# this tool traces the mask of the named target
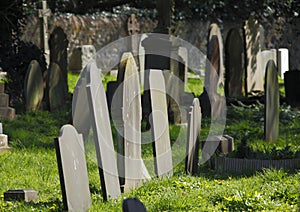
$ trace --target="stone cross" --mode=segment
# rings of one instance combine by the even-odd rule
[[[38,11],[38,15],[40,19],[40,45],[41,49],[43,49],[45,53],[46,61],[47,65],[49,65],[49,50],[48,41],[49,37],[48,22],[48,17],[49,17],[51,13],[50,9],[47,8],[47,2],[48,1],[44,0],[42,2],[42,9],[39,9]]]
[[[129,36],[131,36],[131,50],[133,54],[133,55],[136,59],[137,62],[138,51],[138,47],[139,43],[138,38],[138,34],[140,30],[140,25],[137,20],[135,14],[131,14],[129,18],[127,23],[128,31]]]

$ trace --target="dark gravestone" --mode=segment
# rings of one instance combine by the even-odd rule
[[[63,74],[59,65],[55,63],[51,63],[48,72],[46,84],[46,92],[48,103],[48,104],[50,111],[54,111],[58,109],[63,106],[66,100],[67,94],[65,91],[67,89],[64,80]]]
[[[39,64],[36,60],[32,60],[27,70],[27,72],[25,78],[24,88],[26,105],[26,110],[29,111],[34,111],[40,108],[42,101],[44,93],[43,80],[41,69]]]
[[[56,27],[52,32],[50,36],[49,42],[50,52],[50,64],[55,63],[60,67],[61,71],[61,80],[64,85],[64,90],[60,92],[64,92],[66,96],[68,92],[68,82],[67,78],[68,74],[67,63],[68,58],[68,54],[67,50],[68,44],[67,36],[66,35],[61,27]]]
[[[71,125],[64,125],[60,130],[59,134],[58,139],[55,139],[55,143],[57,160],[63,199],[64,209],[71,211],[88,211],[91,205],[91,197],[89,187],[88,175],[85,157],[85,153],[83,140],[81,134],[78,134],[75,128]]]
[[[114,148],[111,127],[104,88],[102,82],[101,73],[94,62],[87,64],[87,72],[86,76],[87,82],[87,90],[89,106],[90,113],[93,132],[94,140],[96,150],[101,184],[101,188],[103,195],[104,200],[107,200],[109,198],[118,198],[121,194],[120,185],[118,176],[117,163],[115,156],[116,154]]]
[[[186,173],[191,174],[193,175],[197,173],[198,165],[198,155],[200,138],[201,120],[201,113],[200,104],[198,99],[194,99],[188,117],[188,128],[187,137],[186,156],[185,167]]]
[[[169,130],[169,126],[167,108],[166,97],[165,84],[164,77],[161,70],[157,70],[149,69],[149,81],[151,101],[151,105],[152,111],[150,119],[153,144],[155,172],[158,177],[168,176],[173,174],[172,155],[170,140]]]
[[[143,203],[138,200],[140,199],[134,198],[128,198],[123,201],[122,208],[123,212],[146,212],[146,209]]]
[[[291,70],[293,71],[288,71],[284,73],[284,81],[286,96],[287,101],[291,106],[296,108],[300,108],[300,91],[299,87],[300,83],[300,70]]]
[[[244,46],[243,41],[240,34],[240,30],[239,28],[235,28],[230,30],[227,36],[225,47],[225,65],[226,69],[225,76],[225,93],[226,97],[233,98],[241,97],[243,94],[243,77],[244,69],[243,65],[244,53]]]
[[[265,124],[264,122],[265,139],[268,141],[277,141],[279,130],[279,96],[278,75],[277,68],[274,61],[273,60],[269,60],[267,64],[266,70],[265,85]]]
[[[24,189],[19,189],[17,190],[9,190],[4,193],[4,201],[22,201],[29,202],[34,201],[32,202],[37,202],[37,196],[38,192],[34,190]]]

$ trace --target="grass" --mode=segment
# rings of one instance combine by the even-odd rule
[[[86,157],[89,176],[89,181],[93,204],[90,211],[122,211],[122,200],[129,197],[138,197],[145,205],[148,211],[278,211],[299,211],[300,206],[299,193],[300,171],[296,170],[287,171],[281,170],[266,170],[252,174],[237,175],[230,173],[217,173],[203,165],[199,166],[200,172],[195,176],[189,176],[184,173],[184,165],[183,161],[174,167],[174,176],[167,178],[159,179],[155,177],[130,193],[123,194],[119,199],[104,202],[102,198],[95,151],[91,139],[86,145]],[[32,112],[24,114],[12,121],[3,121],[4,133],[9,136],[10,146],[14,148],[12,152],[0,153],[0,211],[62,211],[63,207],[53,139],[57,136],[61,126],[70,122],[70,101],[65,108],[58,112],[52,113],[45,111]],[[246,138],[251,148],[267,152],[273,148],[282,149],[290,145],[293,151],[298,151],[300,147],[300,113],[293,111],[286,105],[281,106],[280,117],[280,134],[278,142],[266,143],[263,139],[263,105],[256,104],[249,107],[229,107],[225,132],[234,137],[236,146],[240,143],[242,138]],[[4,201],[2,195],[7,189],[31,188],[38,191],[38,203],[32,203]],[[170,125],[170,136],[174,148],[185,151],[185,138],[186,128],[182,129],[183,134],[179,134],[181,127]],[[151,144],[144,144],[143,149],[143,158],[148,161],[148,165],[153,167],[152,149]],[[210,122],[204,119],[202,123],[201,139],[205,138],[209,130]],[[189,82],[190,90],[196,94],[199,88],[198,81]],[[150,134],[143,131],[142,136],[144,140],[150,140]],[[71,91],[79,75],[73,75]],[[105,85],[110,79],[104,78]],[[180,150],[173,154],[181,154]]]

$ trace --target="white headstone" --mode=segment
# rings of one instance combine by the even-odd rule
[[[148,37],[146,34],[142,34],[139,45],[138,53],[139,59],[139,66],[140,78],[140,82],[142,86],[143,88],[144,86],[144,82],[145,66],[145,49],[142,44],[142,41]]]
[[[278,73],[283,80],[284,78],[284,73],[289,70],[289,53],[288,49],[284,48],[280,48],[279,50],[278,48]]]
[[[260,52],[261,61],[260,65],[262,69],[264,74],[265,74],[265,69],[266,71],[267,64],[269,60],[273,60],[275,63],[276,66],[277,64],[277,53],[276,49],[272,49],[268,50],[264,50]]]

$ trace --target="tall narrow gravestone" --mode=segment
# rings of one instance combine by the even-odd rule
[[[40,19],[40,46],[43,51],[44,51],[47,65],[49,65],[49,50],[48,41],[49,37],[48,20],[49,15],[50,17],[51,12],[49,8],[47,8],[47,1],[45,0],[43,0],[42,3],[41,9],[38,10],[38,15]]]
[[[225,65],[226,69],[225,76],[225,93],[226,97],[233,98],[242,97],[243,93],[243,76],[244,70],[243,65],[244,47],[242,38],[239,31],[239,28],[234,28],[229,31],[229,32],[227,36],[225,48]]]
[[[34,61],[31,61],[26,74],[25,79],[24,87],[26,106],[26,110],[29,111],[34,111],[40,108],[42,101],[44,93],[43,80],[41,69],[39,64],[36,60],[32,60]]]
[[[288,49],[284,48],[280,48],[279,50],[278,48],[278,73],[281,78],[284,79],[284,73],[287,71],[289,71],[289,53]]]
[[[94,62],[87,64],[87,71],[86,75],[87,83],[87,92],[88,96],[89,108],[91,115],[91,119],[94,139],[96,150],[101,183],[101,189],[103,193],[103,197],[106,201],[109,198],[116,198],[121,195],[120,186],[118,175],[117,164],[115,156],[115,152],[114,148],[111,128],[107,105],[106,97],[101,77],[101,73]]]
[[[165,83],[163,75],[161,70],[149,69],[149,82],[151,102],[152,112],[150,116],[151,128],[153,139],[154,160],[155,164],[155,171],[156,175],[160,177],[165,176],[172,175],[173,173],[172,158],[172,154],[170,140],[169,131],[168,118],[166,98]]]
[[[91,205],[91,197],[89,187],[88,175],[85,157],[85,153],[84,146],[81,134],[78,134],[75,128],[71,125],[64,125],[61,129],[59,133],[58,139],[55,140],[56,152],[61,186],[64,206],[66,210],[71,211],[88,211]]]
[[[266,70],[265,85],[265,123],[264,127],[265,131],[265,139],[268,141],[276,141],[278,137],[279,129],[279,96],[278,77],[277,68],[274,61],[270,60],[267,64]]]
[[[201,118],[201,112],[199,100],[196,98],[193,100],[193,104],[189,113],[188,118],[189,118],[188,123],[187,141],[186,150],[186,156],[185,167],[186,173],[191,174],[193,175],[197,173],[198,163],[198,155],[200,138]]]

